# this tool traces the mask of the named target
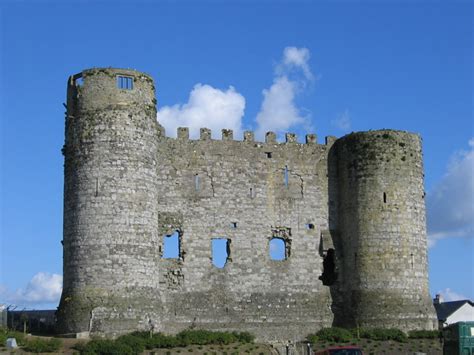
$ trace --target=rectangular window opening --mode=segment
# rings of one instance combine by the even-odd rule
[[[128,90],[132,90],[133,88],[133,77],[123,76],[117,76],[117,87],[120,89]]]
[[[289,184],[289,173],[288,166],[285,166],[284,173],[284,183],[287,188]]]
[[[224,268],[228,261],[231,261],[230,254],[230,246],[231,240],[226,238],[212,238],[212,263],[215,267],[220,268]]]
[[[233,229],[237,229],[237,222],[231,222],[230,225],[231,228]]]
[[[306,224],[305,225],[306,229],[309,230],[314,230],[315,228],[314,224],[310,223]]]
[[[249,195],[251,199],[255,198],[256,192],[255,194],[255,189],[251,187],[249,191]]]
[[[162,257],[166,259],[181,259],[182,256],[181,251],[181,234],[177,229],[173,234],[169,235],[165,235],[163,238],[163,252]]]
[[[383,194],[383,202],[386,203],[387,201],[387,196],[385,192]]]
[[[194,178],[195,191],[199,191],[200,189],[200,177],[197,173]]]
[[[267,158],[271,159],[272,157],[272,152],[265,152]]]
[[[279,261],[286,260],[288,256],[287,245],[286,241],[282,238],[277,238],[275,237],[269,240],[269,251],[270,259],[273,260]]]

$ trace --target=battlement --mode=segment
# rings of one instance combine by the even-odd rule
[[[271,131],[265,133],[265,141],[263,142],[256,141],[254,131],[250,131],[248,130],[243,132],[243,140],[235,140],[233,130],[229,129],[221,129],[221,141],[226,142],[230,141],[239,142],[257,143],[276,144],[318,144],[317,139],[317,135],[313,133],[305,135],[305,143],[299,143],[297,135],[294,133],[285,133],[285,142],[278,142],[276,138],[276,133]],[[188,127],[177,127],[177,135],[176,139],[182,141],[186,141],[190,140],[189,129]],[[212,139],[212,131],[208,128],[200,128],[200,137],[196,140],[207,141],[212,140],[217,141],[219,140]],[[326,136],[324,145],[329,146],[333,144],[337,138],[333,136]]]

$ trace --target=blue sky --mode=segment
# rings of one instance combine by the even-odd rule
[[[423,137],[430,245],[430,293],[442,292],[446,299],[474,298],[474,222],[473,35],[473,6],[471,1],[274,1],[21,1],[3,0],[0,5],[0,165],[0,258],[0,303],[15,303],[25,307],[54,307],[60,291],[62,268],[62,217],[63,159],[60,151],[64,141],[64,103],[68,76],[90,67],[115,67],[132,68],[149,73],[156,81],[158,106],[169,133],[176,122],[198,127],[203,122],[217,134],[220,128],[235,128],[238,139],[241,129],[253,129],[259,134],[267,129],[296,132],[301,138],[308,130],[317,133],[321,143],[326,135],[341,136],[351,131],[385,128],[401,129],[420,133]],[[219,110],[210,110],[210,104],[220,102]]]

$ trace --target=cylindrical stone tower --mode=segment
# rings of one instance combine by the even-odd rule
[[[344,296],[344,314],[339,316],[340,322],[354,326],[368,326],[393,327],[405,330],[416,329],[433,329],[436,324],[436,317],[428,289],[427,248],[421,137],[411,133],[389,130],[351,133],[338,140],[333,147],[337,162],[338,206],[338,228],[342,250],[338,252],[342,270],[340,283]]]
[[[63,152],[65,157],[64,212],[64,285],[58,313],[58,326],[61,333],[73,333],[91,331],[100,331],[101,324],[111,331],[117,326],[119,332],[138,329],[138,322],[145,322],[142,310],[153,303],[153,289],[157,290],[157,232],[158,228],[156,187],[157,139],[160,133],[156,117],[154,81],[147,75],[136,71],[106,68],[86,70],[69,78],[68,85],[66,128]],[[138,303],[142,311],[136,311]]]

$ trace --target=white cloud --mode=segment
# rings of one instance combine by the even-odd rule
[[[303,72],[304,76],[307,80],[313,80],[313,75],[311,72],[308,62],[310,57],[310,53],[307,48],[287,47],[284,50],[282,62],[277,66],[277,73],[281,76],[286,74],[293,69],[299,69]]]
[[[263,90],[263,94],[264,98],[259,112],[256,117],[257,127],[257,136],[261,139],[266,131],[274,131],[277,133],[283,133],[293,126],[298,125],[308,125],[309,119],[309,115],[302,115],[294,101],[295,97],[300,94],[308,82],[313,80],[313,76],[309,68],[308,62],[310,57],[309,49],[304,48],[286,47],[283,54],[283,58],[276,68],[276,75],[270,88]]]
[[[2,286],[0,288],[0,296],[3,302],[12,303],[20,305],[38,305],[50,303],[58,303],[61,295],[63,278],[62,275],[39,272],[30,280],[25,288],[18,289],[14,292],[10,292],[6,287]]]
[[[427,214],[429,245],[433,246],[437,240],[449,237],[474,237],[474,139],[469,140],[469,150],[464,150],[456,153],[451,160],[446,173],[438,184],[435,185],[432,191],[428,193],[427,200]]]
[[[176,129],[179,127],[189,127],[191,138],[199,138],[199,128],[210,128],[213,132],[213,136],[220,137],[220,130],[225,128],[234,130],[234,135],[239,136],[242,131],[242,118],[244,114],[245,104],[245,98],[232,87],[229,87],[225,92],[208,85],[197,83],[190,93],[189,98],[187,103],[181,105],[165,106],[160,109],[157,114],[157,119],[164,127],[168,136],[176,137]]]
[[[220,138],[220,130],[225,128],[234,130],[234,136],[238,139],[242,133],[242,122],[245,106],[245,98],[231,86],[226,90],[220,90],[208,85],[197,83],[191,91],[187,103],[161,107],[158,111],[157,118],[159,122],[165,129],[167,136],[176,137],[176,131],[178,127],[190,127],[190,137],[194,139],[199,138],[199,128],[210,128],[213,133],[213,138]],[[314,79],[309,66],[310,51],[306,48],[286,47],[283,52],[283,57],[276,67],[273,83],[270,88],[263,90],[263,100],[260,111],[256,117],[257,128],[255,133],[260,140],[266,131],[274,131],[279,134],[287,132],[290,127],[297,125],[302,125],[309,129],[309,115],[301,113],[294,101],[295,97],[302,92],[306,85]]]
[[[261,109],[256,118],[258,126],[257,132],[257,136],[262,137],[266,131],[284,132],[290,127],[299,124],[303,124],[307,119],[306,117],[302,116],[293,101],[296,93],[295,82],[289,81],[287,77],[280,77],[275,79],[273,85],[267,90],[263,90],[264,99],[262,103]]]
[[[344,132],[349,132],[351,128],[351,120],[350,115],[348,110],[346,109],[341,115],[335,119],[331,121],[331,124],[337,128]]]
[[[440,294],[443,302],[447,302],[461,300],[465,300],[469,298],[461,294],[457,293],[448,288],[445,289],[440,291],[439,290],[437,294]]]

